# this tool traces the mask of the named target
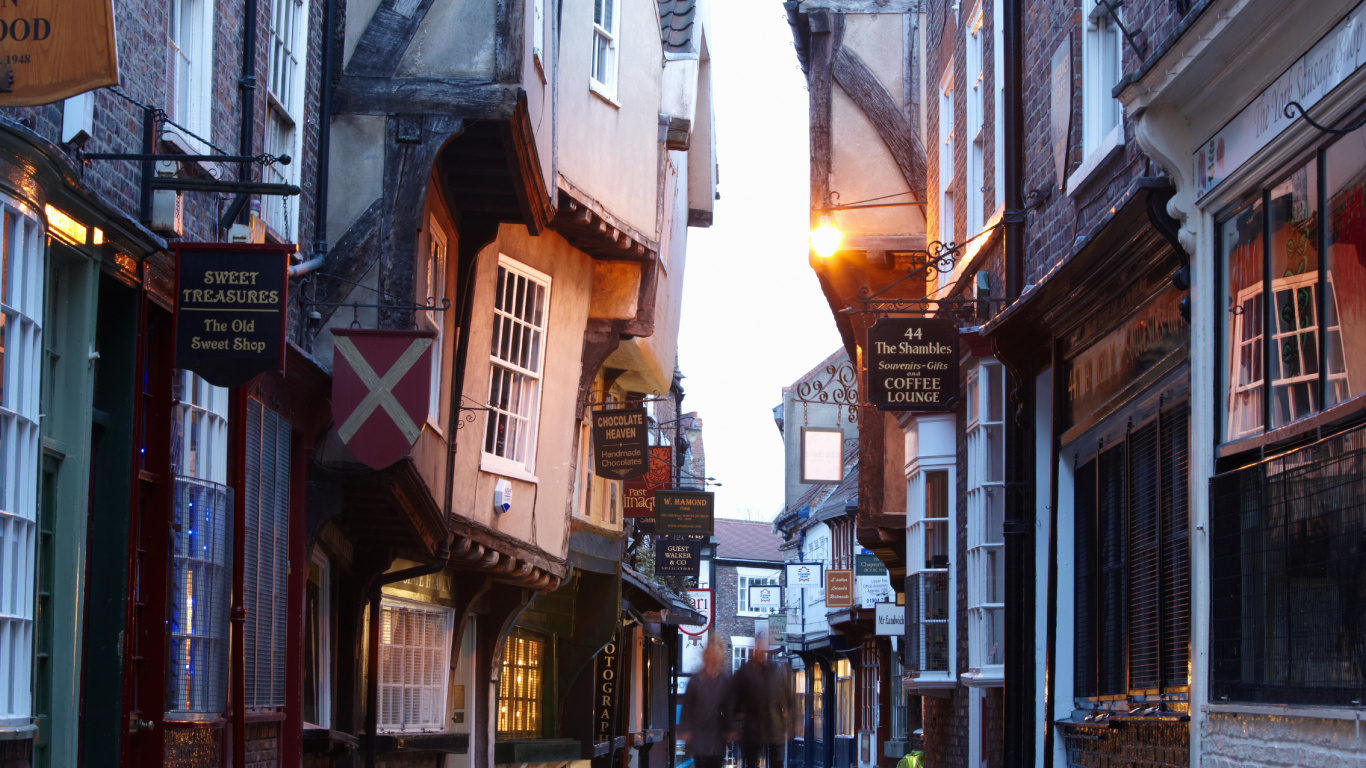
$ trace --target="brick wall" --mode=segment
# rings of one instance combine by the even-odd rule
[[[119,89],[136,101],[161,109],[167,105],[167,29],[169,4],[161,0],[114,0],[114,11],[118,24]],[[216,0],[210,12],[215,16],[211,132],[206,138],[228,153],[237,154],[241,115],[237,83],[241,70],[245,0]],[[305,113],[298,129],[302,131],[302,156],[293,159],[300,171],[301,195],[290,202],[300,208],[300,226],[295,241],[310,245],[313,233],[319,91],[320,87],[323,1],[311,0],[308,27],[309,47],[304,65]],[[94,135],[84,148],[88,152],[141,152],[142,109],[104,88],[94,92]],[[132,219],[138,219],[140,164],[127,161],[92,161],[81,170],[82,186],[106,202],[122,210]],[[216,223],[233,196],[216,193],[185,192],[185,241],[221,241],[227,235]],[[271,0],[257,0],[256,87],[254,113],[253,154],[262,152],[267,99]],[[43,106],[0,109],[0,116],[20,123],[56,145],[61,142],[62,102]],[[224,166],[226,178],[236,178],[237,165]],[[67,160],[78,167],[74,155],[68,149]],[[255,178],[260,179],[260,168],[254,168]],[[203,175],[197,167],[189,172]]]
[[[968,722],[965,716],[967,694],[965,688],[953,689],[951,697],[923,696],[923,716],[925,764],[927,768],[960,768],[967,763]]]
[[[246,730],[246,765],[250,768],[274,768],[279,765],[279,738],[281,722],[259,722],[257,723],[248,723]]]
[[[1276,765],[1317,766],[1342,768],[1366,766],[1366,734],[1358,721],[1277,716],[1273,717],[1211,713],[1203,725],[1202,768],[1241,768],[1248,765]]]
[[[730,640],[731,636],[753,637],[755,618],[736,615],[738,603],[738,574],[736,566],[717,563],[716,571],[716,581],[713,585],[714,595],[714,630],[726,648],[726,658],[728,662],[732,657],[732,645]],[[776,569],[781,564],[775,564]]]

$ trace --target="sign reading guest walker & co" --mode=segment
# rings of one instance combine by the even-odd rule
[[[592,424],[595,460],[595,474],[608,479],[619,480],[637,478],[650,471],[650,457],[647,430],[647,416],[645,408],[628,408],[626,409],[596,410],[592,412]]]
[[[957,396],[959,383],[958,330],[953,321],[945,318],[882,318],[868,331],[867,354],[868,401],[881,410],[940,412],[948,412]]]
[[[187,243],[174,245],[177,261],[176,310],[176,366],[194,372],[213,385],[225,387],[242,386],[260,373],[283,370],[288,257],[297,247],[292,244],[248,244]]]

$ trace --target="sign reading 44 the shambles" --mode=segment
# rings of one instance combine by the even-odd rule
[[[626,409],[598,410],[592,411],[592,424],[595,459],[595,474],[608,479],[617,480],[633,479],[646,474],[650,469],[650,458],[647,429],[647,416],[645,408],[628,408]]]
[[[883,318],[868,331],[867,355],[868,397],[870,402],[882,410],[904,410],[942,412],[949,411],[957,396],[959,384],[958,329],[951,320],[943,318]]]

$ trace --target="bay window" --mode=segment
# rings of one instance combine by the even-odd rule
[[[850,738],[854,737],[854,695],[855,691],[852,665],[848,657],[839,657],[835,662],[836,694],[836,736]]]
[[[484,446],[485,460],[516,472],[530,472],[533,466],[542,379],[546,328],[548,320],[550,277],[505,258],[500,258],[495,291],[490,355],[491,359]]]
[[[956,419],[952,414],[917,416],[906,432],[907,456],[914,456],[907,478],[907,576],[906,589],[907,621],[907,669],[918,673],[917,685],[921,687],[951,687],[956,684],[954,677],[954,621],[955,611],[953,563],[957,524],[955,519]]]
[[[1004,369],[999,363],[986,358],[968,376],[966,409],[967,431],[967,522],[969,667],[978,675],[1000,681],[1003,671],[1004,565],[1003,530],[1004,508]]]
[[[436,605],[384,598],[381,603],[378,730],[392,732],[417,731],[441,731],[445,726],[446,685],[448,680],[453,610]]]

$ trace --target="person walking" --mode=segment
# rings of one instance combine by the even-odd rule
[[[788,720],[791,709],[787,685],[781,672],[767,657],[767,636],[761,634],[755,641],[754,656],[742,666],[735,676],[736,713],[740,722],[740,739],[744,764],[744,768],[760,768],[760,754],[767,754],[766,768],[782,768],[785,741],[788,733]]]
[[[702,670],[691,677],[681,703],[679,723],[679,736],[686,742],[698,768],[721,768],[724,761],[727,744],[730,740],[732,723],[734,718],[734,692],[731,675],[723,666],[725,651],[717,635],[712,633],[704,650]]]

